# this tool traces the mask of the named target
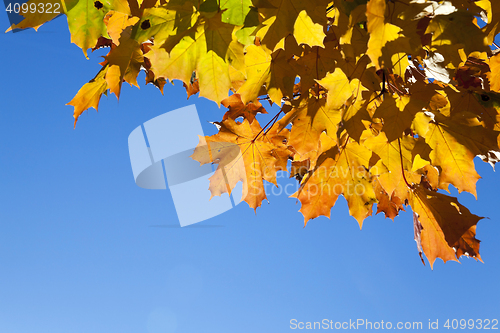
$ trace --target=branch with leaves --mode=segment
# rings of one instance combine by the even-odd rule
[[[217,147],[206,160],[201,143],[192,156],[203,163],[218,163],[228,187],[217,177],[212,179],[210,189],[215,196],[230,192],[239,181],[244,183],[243,200],[256,210],[266,198],[264,182],[276,183],[276,171],[287,169],[291,159],[291,172],[301,183],[295,196],[300,201],[305,223],[321,215],[329,217],[332,206],[341,194],[347,200],[350,213],[361,225],[377,205],[377,212],[393,219],[408,205],[413,209],[415,236],[420,254],[424,252],[432,267],[436,258],[454,261],[464,255],[480,260],[479,241],[475,237],[478,216],[472,214],[455,199],[438,191],[453,187],[476,195],[476,182],[480,178],[474,167],[474,156],[494,166],[500,155],[500,59],[494,39],[500,29],[500,2],[460,0],[441,1],[427,0],[266,0],[187,1],[169,0],[31,0],[27,3],[58,3],[67,17],[72,40],[87,55],[88,49],[109,48],[98,74],[81,88],[69,104],[74,106],[75,125],[82,112],[92,107],[97,110],[101,95],[110,91],[119,98],[123,81],[138,87],[137,76],[142,69],[146,74],[146,83],[156,85],[162,92],[167,81],[181,80],[189,96],[199,94],[229,109],[218,123],[220,133],[204,138],[209,147]],[[36,28],[54,18],[56,14],[24,13],[25,19],[10,29]],[[281,110],[264,128],[258,123],[259,114],[267,113],[260,100],[279,105]],[[244,167],[228,167],[230,152],[222,149],[229,144],[239,146]]]

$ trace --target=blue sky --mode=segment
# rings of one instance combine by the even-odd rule
[[[82,86],[98,72],[101,52],[94,52],[87,61],[81,50],[71,42],[65,19],[61,17],[39,29],[0,35],[2,64],[0,136],[0,332],[16,333],[117,332],[121,333],[214,332],[290,332],[290,320],[343,322],[360,319],[376,322],[422,322],[426,329],[429,320],[439,320],[440,330],[447,319],[500,319],[500,248],[499,175],[488,165],[477,160],[477,169],[483,178],[478,183],[478,202],[469,194],[460,194],[458,199],[474,213],[489,218],[479,221],[477,235],[484,264],[464,258],[461,263],[436,261],[433,271],[421,264],[414,239],[411,212],[402,213],[394,222],[379,215],[366,219],[362,232],[353,218],[349,216],[345,199],[340,199],[332,211],[332,219],[317,218],[303,228],[303,218],[295,199],[275,195],[255,213],[244,203],[223,214],[192,227],[180,228],[169,191],[140,189],[134,182],[128,153],[127,138],[131,131],[146,121],[174,109],[195,103],[206,134],[215,132],[209,121],[220,120],[224,112],[215,103],[195,97],[188,101],[181,84],[166,85],[164,97],[154,86],[144,86],[144,74],[140,75],[141,90],[124,85],[120,101],[113,96],[102,98],[99,113],[92,109],[83,114],[74,130],[71,106],[65,106]],[[9,25],[6,14],[1,14],[0,25],[5,30]],[[280,177],[282,187],[290,181]],[[274,108],[267,119],[275,115]]]

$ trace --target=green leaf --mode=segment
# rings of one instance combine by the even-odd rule
[[[251,9],[252,4],[252,0],[223,0],[220,5],[220,9],[224,11],[222,14],[222,22],[231,24],[239,26],[245,24],[245,20]]]

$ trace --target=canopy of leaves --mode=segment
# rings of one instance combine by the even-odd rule
[[[192,157],[203,163],[218,163],[220,172],[212,176],[210,189],[214,195],[230,192],[239,181],[244,182],[243,200],[256,210],[265,198],[264,182],[276,183],[276,172],[291,166],[291,174],[300,181],[300,189],[293,196],[300,200],[305,223],[321,215],[329,217],[331,209],[341,194],[347,200],[350,213],[361,226],[376,205],[377,211],[392,219],[409,206],[413,209],[415,237],[420,254],[424,253],[432,266],[436,258],[455,261],[463,255],[479,259],[479,241],[475,238],[476,224],[481,218],[472,214],[455,199],[437,191],[453,187],[476,195],[476,183],[480,177],[475,170],[473,159],[477,156],[494,166],[500,155],[500,58],[493,41],[500,29],[500,7],[497,0],[333,0],[192,0],[73,0],[61,2],[61,7],[67,18],[72,41],[87,55],[88,49],[108,47],[109,51],[98,74],[82,87],[69,104],[74,106],[75,125],[81,113],[91,107],[97,109],[101,95],[110,92],[119,97],[123,81],[136,86],[140,70],[146,71],[146,81],[162,90],[168,80],[181,80],[189,96],[198,94],[230,109],[220,117],[219,133],[203,139]],[[9,29],[37,27],[56,16],[25,13],[24,20]],[[267,113],[260,100],[277,104],[281,109],[265,127],[259,124],[259,114]],[[235,145],[239,148],[243,163],[233,163]],[[29,0],[37,4],[58,2],[53,0]]]

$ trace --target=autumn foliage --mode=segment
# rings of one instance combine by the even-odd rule
[[[162,92],[167,81],[181,80],[189,96],[198,94],[230,109],[220,118],[218,134],[208,137],[194,152],[193,157],[203,163],[219,163],[219,169],[211,180],[210,189],[214,195],[230,192],[237,182],[245,182],[243,200],[256,210],[266,198],[263,181],[276,184],[276,171],[288,169],[300,181],[300,188],[293,196],[300,201],[305,222],[322,215],[328,216],[340,194],[347,200],[350,213],[361,226],[364,219],[371,215],[375,204],[377,211],[392,219],[408,206],[412,208],[415,237],[421,257],[423,251],[432,266],[436,258],[455,260],[464,255],[480,260],[479,241],[475,237],[478,218],[454,198],[437,191],[453,187],[476,195],[476,182],[480,177],[473,166],[475,156],[494,166],[500,155],[500,57],[493,39],[500,30],[500,1],[494,0],[333,0],[224,0],[190,1],[170,0],[48,0],[30,0],[29,3],[60,3],[67,18],[72,41],[87,55],[88,50],[107,47],[109,51],[98,74],[82,87],[68,104],[73,105],[75,122],[84,111],[92,107],[97,109],[101,95],[109,91],[119,98],[123,81],[138,87],[137,76],[142,69],[146,72],[146,82],[157,86]],[[26,13],[24,20],[10,28],[37,28],[57,15]],[[266,103],[276,104],[282,108],[266,125],[258,121]],[[238,144],[244,165],[231,167],[233,150],[223,148]]]

